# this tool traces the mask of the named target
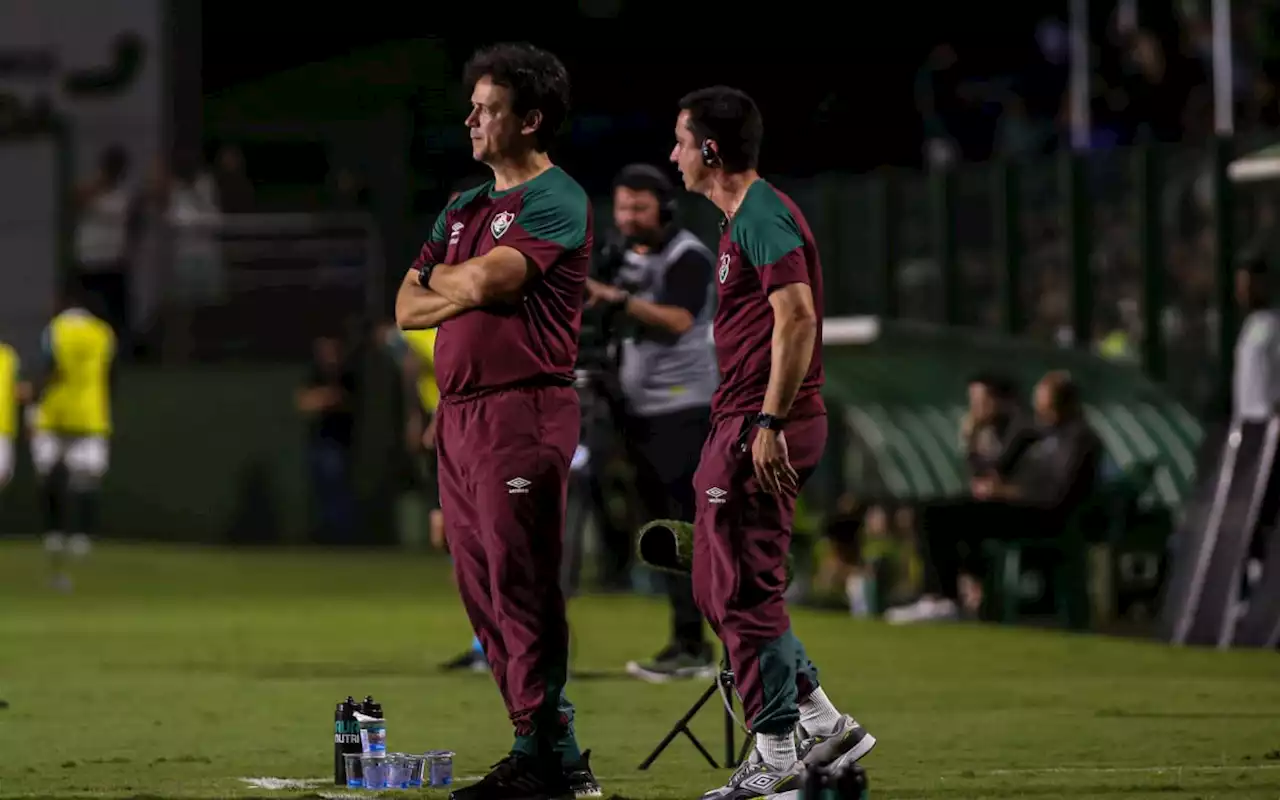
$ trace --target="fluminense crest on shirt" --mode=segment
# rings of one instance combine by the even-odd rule
[[[491,233],[495,239],[500,239],[509,228],[515,216],[513,213],[504,211],[494,216],[491,225]]]

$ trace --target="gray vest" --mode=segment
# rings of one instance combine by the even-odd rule
[[[720,381],[711,331],[715,304],[715,284],[708,282],[706,302],[695,316],[693,327],[673,342],[631,338],[623,339],[620,375],[621,387],[631,413],[641,417],[650,417],[708,405]],[[670,239],[662,251],[644,254],[628,251],[616,281],[632,288],[632,296],[656,303],[662,295],[668,268],[683,254],[692,248],[702,253],[710,263],[714,263],[713,255],[699,239],[687,230],[682,230]]]

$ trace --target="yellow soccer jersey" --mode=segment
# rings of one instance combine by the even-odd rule
[[[417,387],[419,398],[425,411],[434,412],[439,402],[440,394],[434,372],[434,352],[437,329],[403,331],[402,335],[409,346],[425,366],[419,378]]]
[[[19,360],[15,350],[7,344],[0,342],[0,438],[13,438],[17,435]]]
[[[35,425],[38,430],[81,436],[105,436],[111,433],[110,375],[116,347],[115,336],[109,324],[83,310],[71,309],[57,315],[45,330],[43,344],[51,372],[35,416]]]

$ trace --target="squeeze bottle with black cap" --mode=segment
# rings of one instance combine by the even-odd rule
[[[348,753],[359,753],[361,749],[358,724],[354,715],[358,704],[350,695],[337,705],[335,712],[334,735],[334,775],[335,785],[347,786],[347,779],[344,755]]]
[[[357,714],[361,747],[362,753],[381,756],[386,754],[386,728],[381,705],[370,696],[366,696]]]

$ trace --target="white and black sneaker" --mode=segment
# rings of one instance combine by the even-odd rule
[[[568,786],[576,800],[585,800],[589,798],[602,798],[604,793],[600,784],[594,775],[589,764],[590,750],[583,752],[579,761],[566,767],[565,770]]]
[[[773,767],[764,762],[758,751],[753,749],[751,756],[738,767],[725,785],[704,793],[700,800],[757,800],[762,797],[771,800],[798,800],[802,783],[803,765],[799,760],[785,770]]]
[[[841,718],[834,731],[824,735],[809,735],[802,726],[797,726],[797,733],[799,740],[797,747],[798,758],[805,766],[821,766],[835,770],[839,770],[858,761],[868,754],[876,745],[876,738],[868,732],[850,715],[844,714]]]

